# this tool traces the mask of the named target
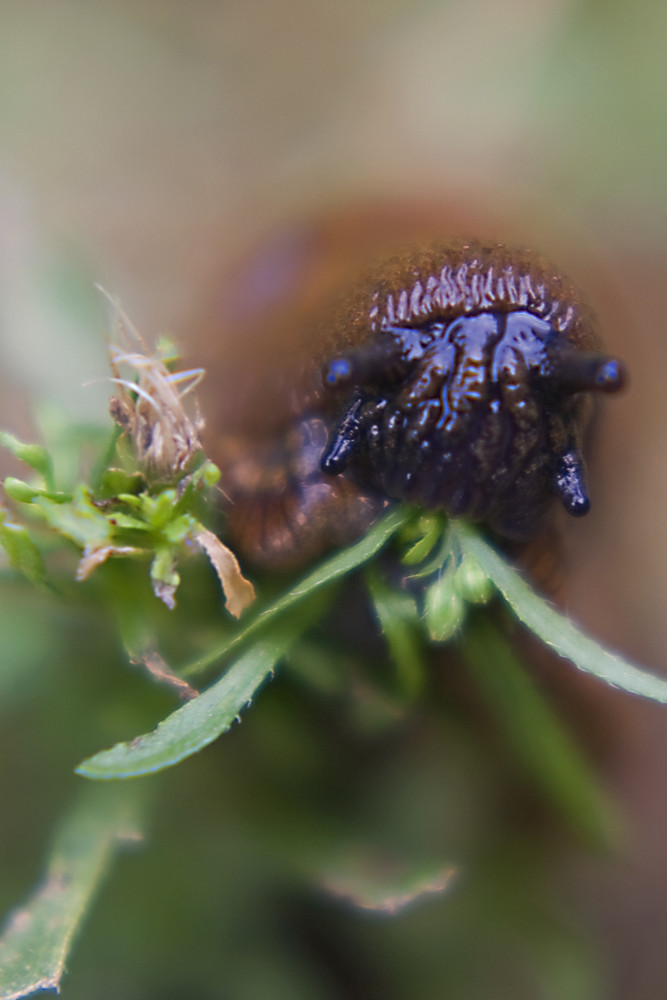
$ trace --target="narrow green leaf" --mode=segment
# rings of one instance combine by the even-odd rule
[[[403,696],[409,699],[417,697],[423,686],[425,671],[422,653],[416,630],[419,620],[419,616],[414,598],[407,593],[399,591],[391,587],[376,573],[368,573],[368,583],[376,614],[397,668],[399,685]]]
[[[47,490],[54,491],[55,487],[53,465],[50,455],[42,446],[34,444],[26,444],[7,432],[0,431],[0,444],[13,453],[15,457],[29,465],[43,477]]]
[[[18,1000],[40,990],[58,990],[74,936],[121,842],[140,839],[141,795],[136,787],[126,786],[119,789],[86,787],[56,836],[44,880],[25,904],[10,913],[0,943],[0,1000]]]
[[[617,832],[617,824],[611,806],[583,757],[568,733],[528,675],[522,668],[501,633],[479,614],[462,635],[461,648],[479,688],[506,734],[516,757],[526,773],[530,775],[573,827],[596,845],[611,843]]]
[[[130,515],[121,512],[115,511],[107,518],[115,534],[121,531],[139,531],[145,534],[151,532],[152,528],[148,523]]]
[[[371,559],[414,514],[408,507],[396,507],[371,527],[361,540],[330,558],[274,603],[259,613],[245,628],[181,671],[181,675],[189,677],[205,669],[229,651],[261,630],[275,618],[306,598],[315,591],[332,583]]]
[[[76,772],[92,779],[117,779],[149,774],[173,765],[200,750],[228,730],[240,713],[249,703],[260,685],[274,669],[303,628],[301,619],[275,628],[261,638],[227,670],[221,679],[200,695],[179,708],[160,723],[155,730],[126,743],[121,743],[82,762]]]
[[[0,543],[5,550],[12,566],[17,569],[32,583],[38,586],[44,585],[46,580],[46,573],[41,554],[25,527],[15,523],[8,517],[7,512],[0,508]]]
[[[71,494],[58,491],[52,491],[34,486],[26,482],[15,477],[6,477],[2,484],[5,492],[11,499],[23,503],[31,503],[38,497],[45,497],[49,500],[62,504],[71,501]]]
[[[431,552],[443,533],[443,519],[441,515],[430,513],[421,515],[414,526],[411,535],[417,532],[417,539],[403,556],[402,561],[404,565],[416,565],[422,562]]]
[[[464,552],[470,553],[488,575],[521,621],[558,654],[571,660],[579,669],[592,674],[614,687],[663,703],[667,703],[667,680],[653,675],[637,667],[621,657],[606,650],[577,627],[564,615],[553,608],[542,598],[537,595],[515,569],[469,527],[456,521],[451,525]]]

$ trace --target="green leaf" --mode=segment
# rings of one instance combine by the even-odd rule
[[[458,591],[454,564],[451,560],[440,573],[435,581],[429,586],[425,596],[424,609],[424,621],[430,638],[436,642],[446,642],[456,634],[462,624],[466,611],[465,602]]]
[[[421,648],[416,628],[419,624],[419,616],[414,598],[410,595],[387,585],[378,573],[368,573],[368,583],[376,614],[385,637],[392,657],[398,669],[398,678],[402,695],[410,700],[417,697],[423,687],[425,671]]]
[[[462,555],[461,561],[455,572],[455,587],[460,596],[467,602],[475,604],[485,604],[489,602],[494,592],[493,584],[486,573],[468,551]]]
[[[421,563],[431,552],[443,533],[443,519],[441,515],[429,513],[420,516],[410,531],[410,537],[417,536],[417,541],[412,544],[402,557],[402,562],[406,565],[415,565]]]
[[[46,572],[40,551],[30,536],[26,528],[11,521],[6,511],[0,508],[0,543],[5,550],[12,566],[17,569],[32,583],[38,586],[44,585],[46,581]]]
[[[184,542],[196,532],[198,525],[194,518],[189,514],[182,514],[176,516],[161,529],[161,535],[170,543],[175,544]]]
[[[153,529],[158,531],[164,529],[175,517],[178,498],[176,490],[170,488],[164,490],[155,497],[145,494],[140,497],[142,504],[141,512]]]
[[[100,478],[100,484],[97,491],[97,496],[109,499],[124,493],[135,494],[145,488],[145,480],[141,473],[134,471],[130,472],[114,467],[103,469]]]
[[[0,1000],[17,1000],[40,990],[58,990],[74,936],[121,842],[140,839],[141,794],[136,786],[124,786],[119,789],[89,787],[84,790],[56,836],[44,880],[25,904],[10,913],[0,944]]]
[[[0,444],[8,449],[15,457],[29,465],[43,477],[47,490],[54,491],[55,487],[53,465],[50,455],[42,446],[34,444],[27,444],[22,442],[9,433],[0,431]]]
[[[6,477],[3,482],[3,487],[6,494],[13,500],[23,503],[32,503],[36,497],[44,497],[58,503],[65,503],[71,501],[71,495],[63,492],[49,490],[34,486],[26,482],[15,477]]]
[[[228,730],[240,713],[249,703],[260,685],[274,669],[303,629],[303,622],[299,619],[275,628],[256,643],[227,670],[221,679],[204,692],[175,711],[159,724],[155,730],[129,742],[121,743],[82,762],[77,769],[77,773],[92,779],[115,779],[132,777],[156,772],[173,765],[200,750]]]
[[[209,460],[206,460],[196,474],[201,480],[204,485],[210,487],[216,485],[219,481],[221,477],[221,471],[214,463]]]
[[[371,527],[361,540],[330,558],[274,603],[259,613],[245,628],[181,671],[183,676],[190,676],[204,670],[230,650],[265,628],[272,620],[300,602],[316,591],[332,583],[371,559],[414,514],[408,507],[396,507]]]
[[[479,614],[461,637],[461,649],[479,688],[506,734],[516,757],[526,773],[532,777],[575,829],[596,845],[611,843],[616,837],[618,825],[611,806],[583,757],[568,733],[530,678],[522,668],[501,633]]]
[[[94,506],[89,489],[81,483],[75,490],[71,504],[56,503],[45,497],[37,497],[33,503],[42,513],[50,527],[71,540],[81,547],[94,549],[113,544],[112,526],[108,518]]]
[[[136,517],[114,510],[107,518],[108,522],[114,530],[114,534],[120,531],[137,531],[145,533],[149,533],[153,530],[148,523]]]
[[[619,656],[606,650],[577,627],[563,614],[557,611],[535,592],[516,570],[468,526],[456,521],[450,528],[459,540],[463,552],[471,554],[501,593],[517,616],[523,623],[558,654],[569,659],[581,670],[590,673],[614,687],[663,703],[667,703],[667,680],[648,673]]]
[[[176,552],[174,547],[166,545],[156,545],[155,550],[155,555],[151,564],[150,574],[153,590],[156,596],[172,611],[175,606],[175,594],[180,582],[180,577],[176,569]]]

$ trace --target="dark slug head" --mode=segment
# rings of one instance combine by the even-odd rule
[[[364,489],[483,521],[504,537],[522,540],[535,534],[555,496],[573,516],[585,515],[589,508],[581,447],[591,414],[593,394],[618,392],[626,380],[623,363],[602,353],[595,318],[575,288],[556,269],[535,254],[495,244],[435,244],[393,258],[355,287],[331,318],[331,353],[322,370],[324,390],[338,401],[339,414],[320,465],[329,476],[343,473]]]

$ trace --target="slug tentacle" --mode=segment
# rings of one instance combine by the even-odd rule
[[[360,435],[360,418],[365,400],[363,394],[357,393],[353,397],[324,452],[321,461],[321,469],[328,474],[335,474],[344,471],[351,457],[358,446]]]
[[[627,380],[626,369],[622,362],[596,351],[579,351],[568,346],[549,351],[547,376],[556,390],[563,393],[593,392],[614,393],[623,388]]]
[[[576,447],[572,447],[559,458],[556,469],[554,480],[555,491],[568,513],[577,517],[585,515],[589,511],[590,503],[586,488],[583,458]]]

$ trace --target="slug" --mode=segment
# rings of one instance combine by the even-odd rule
[[[597,320],[579,290],[554,266],[533,251],[491,242],[434,240],[386,256],[332,295],[318,314],[310,315],[298,352],[274,344],[268,375],[253,386],[254,408],[262,410],[259,433],[231,432],[219,440],[224,487],[231,501],[228,511],[232,540],[252,562],[276,569],[291,568],[359,534],[390,501],[401,500],[484,524],[496,535],[514,542],[530,542],[546,524],[557,501],[574,517],[586,514],[590,506],[583,450],[597,395],[618,392],[627,380],[623,363],[604,354]]]

